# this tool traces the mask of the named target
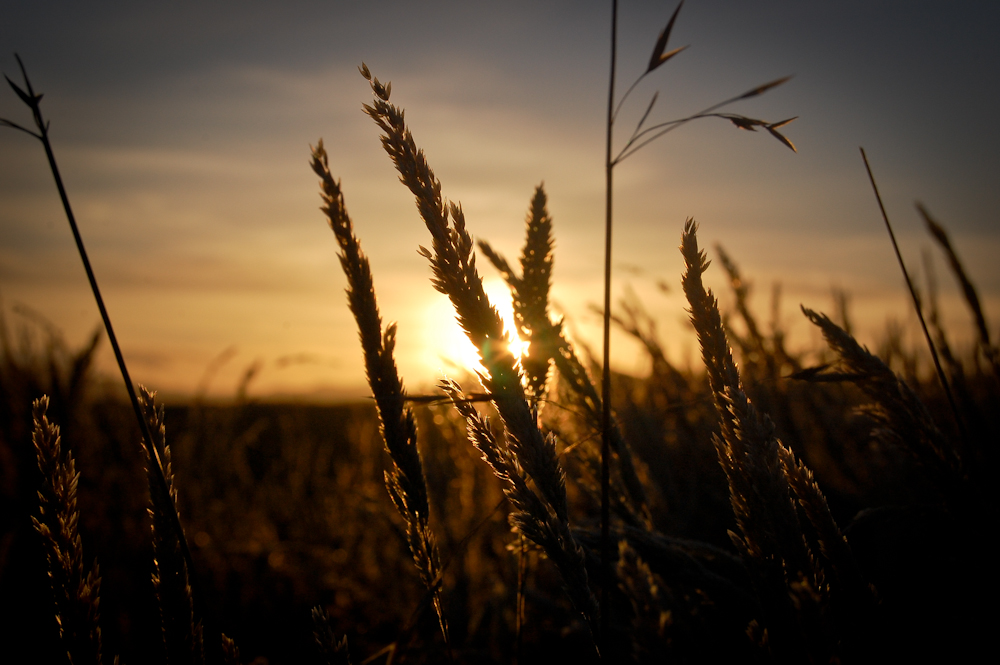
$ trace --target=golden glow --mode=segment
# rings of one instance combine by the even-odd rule
[[[437,360],[436,367],[439,374],[462,372],[474,373],[484,371],[478,352],[456,321],[454,311],[449,300],[444,296],[440,296],[426,309],[427,320],[435,323],[426,327],[425,348],[428,357]],[[491,303],[498,310],[504,325],[504,329],[510,340],[510,352],[519,359],[529,346],[516,335],[511,297],[509,289],[503,281],[498,279],[484,280],[484,287]]]

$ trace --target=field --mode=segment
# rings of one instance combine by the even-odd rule
[[[924,354],[887,335],[879,354],[896,374],[863,374],[845,350],[785,350],[782,331],[759,322],[741,290],[747,283],[728,256],[722,262],[734,280],[736,308],[723,317],[739,358],[741,388],[760,412],[770,414],[779,444],[811,469],[857,566],[848,573],[800,488],[786,484],[772,500],[800,502],[776,534],[754,512],[754,490],[740,503],[733,468],[718,463],[727,437],[749,436],[742,424],[734,435],[720,421],[710,374],[673,367],[663,356],[652,324],[635,301],[617,307],[618,324],[643,341],[654,368],[648,377],[614,375],[615,412],[641,487],[635,493],[618,465],[613,479],[617,555],[613,626],[621,649],[639,661],[714,662],[717,658],[857,661],[928,653],[956,658],[988,643],[990,615],[979,602],[996,594],[996,574],[985,541],[997,509],[988,488],[997,430],[997,376],[986,358],[947,361],[966,432],[961,435]],[[437,662],[546,662],[556,655],[593,659],[592,633],[552,552],[513,533],[507,521],[515,501],[467,439],[468,425],[454,404],[412,402],[440,577],[437,592],[449,639],[446,647],[429,593],[412,561],[407,516],[393,509],[382,474],[398,468],[384,452],[376,410],[371,403],[337,406],[256,403],[237,396],[234,403],[167,406],[165,418],[181,518],[192,550],[194,611],[204,624],[206,658],[220,659],[219,632],[234,637],[246,662],[324,662],[312,636],[311,607],[324,607],[336,636],[347,635],[353,662]],[[43,393],[52,396],[47,416],[62,427],[63,449],[73,452],[80,475],[78,505],[84,564],[100,563],[100,638],[127,662],[158,662],[163,656],[157,596],[150,582],[152,558],[139,431],[116,391],[87,368],[95,346],[68,350],[53,331],[5,322],[3,369],[4,526],[0,588],[7,599],[1,624],[8,644],[31,644],[42,662],[56,662],[60,649],[43,546],[28,517],[38,514],[39,471],[31,441],[30,401]],[[590,391],[554,370],[537,408],[542,430],[557,435],[557,462],[565,472],[570,532],[583,553],[590,580],[599,579],[599,423]],[[766,593],[794,610],[783,645],[764,619]],[[798,579],[788,573],[791,556],[767,548],[805,547],[809,555]],[[787,482],[779,469],[750,465],[751,485]],[[928,441],[963,442],[937,457]],[[600,369],[583,359],[579,366],[593,374]],[[785,575],[765,568],[781,560]],[[909,398],[908,385],[927,410]],[[848,309],[839,324],[850,330]],[[961,459],[957,469],[941,459]],[[830,363],[821,373],[805,369]]]
[[[840,293],[832,315],[801,307],[823,342],[808,347],[790,344],[777,287],[765,316],[739,266],[739,250],[703,249],[693,218],[676,228],[684,269],[666,288],[681,290],[701,363],[682,367],[669,358],[654,319],[637,296],[612,302],[609,287],[600,313],[606,325],[604,358],[571,335],[571,316],[556,317],[550,295],[557,233],[542,184],[529,200],[521,256],[509,260],[483,238],[472,240],[461,205],[449,199],[390,92],[362,63],[373,97],[364,108],[431,238],[419,251],[479,356],[479,367],[413,394],[396,367],[396,329],[379,310],[378,283],[348,211],[350,187],[339,182],[322,140],[312,146],[310,163],[347,287],[347,305],[357,325],[371,400],[336,405],[258,400],[248,396],[253,364],[231,400],[198,396],[166,405],[143,387],[136,394],[119,355],[126,386],[92,368],[106,333],[118,353],[109,320],[80,348],[70,348],[57,328],[26,306],[0,321],[0,637],[46,663],[399,663],[700,662],[849,663],[927,659],[969,660],[990,649],[999,579],[988,536],[999,509],[992,486],[1000,431],[1000,354],[974,284],[943,227],[921,207],[927,229],[961,287],[973,334],[957,334],[943,325],[934,278],[915,285],[899,259],[925,339],[891,327],[872,352],[856,340],[848,294]],[[645,141],[690,121],[712,117],[794,149],[785,120],[765,121],[720,109],[783,85],[787,78],[773,80],[695,115],[642,129],[654,100],[619,154],[612,154],[614,77],[608,106],[607,227],[610,240],[614,167]],[[634,340],[647,356],[648,374],[634,375],[611,369],[607,348],[611,325]],[[513,326],[503,320],[483,288],[486,273],[499,273],[511,290]],[[10,84],[33,113],[37,131],[2,121],[50,146],[37,95],[24,75],[24,85]],[[667,49],[679,5],[654,47],[645,77],[684,49]],[[705,283],[709,271],[726,277],[725,308]],[[73,231],[78,232],[51,152],[47,152]]]

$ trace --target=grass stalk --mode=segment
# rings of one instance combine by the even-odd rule
[[[31,109],[37,132],[0,117],[0,124],[25,133],[39,140],[42,144],[68,221],[92,291],[94,296],[130,400],[142,437],[143,446],[154,467],[150,491],[157,492],[163,505],[173,505],[169,500],[170,492],[164,471],[163,462],[153,444],[153,436],[149,428],[129,373],[75,219],[48,135],[49,122],[45,121],[40,108],[41,94],[35,94],[20,56],[16,56],[24,82],[24,90],[5,76],[8,83],[25,105]],[[180,541],[181,548],[189,570],[193,570],[193,562],[179,517],[175,512],[169,519]]]
[[[552,221],[546,209],[544,189],[539,185],[533,197],[527,223],[526,239],[521,258],[521,270],[518,274],[504,257],[483,240],[478,241],[478,247],[502,275],[512,292],[515,322],[522,340],[529,342],[528,353],[520,359],[526,375],[530,398],[536,408],[545,394],[549,363],[554,364],[562,380],[570,388],[569,395],[583,414],[599,440],[602,429],[603,402],[599,391],[573,346],[563,333],[561,322],[552,323],[548,309],[548,295],[553,260],[551,231]],[[611,482],[620,484],[629,500],[626,510],[618,515],[631,523],[651,524],[648,501],[644,487],[638,476],[630,449],[612,413],[611,426]],[[595,478],[600,478],[600,457]]]
[[[467,229],[464,214],[459,204],[446,202],[441,193],[441,185],[430,168],[422,151],[418,149],[404,119],[402,110],[389,103],[390,86],[381,84],[376,78],[369,78],[376,99],[364,108],[383,131],[382,143],[400,174],[401,180],[414,194],[418,210],[433,239],[432,249],[421,248],[421,254],[430,261],[433,273],[432,282],[436,289],[448,296],[455,310],[458,322],[477,349],[486,372],[480,377],[502,419],[519,462],[537,484],[540,491],[561,521],[567,520],[567,503],[564,472],[557,458],[554,440],[543,435],[538,428],[522,384],[521,372],[509,347],[509,341],[502,320],[486,294],[476,265],[472,239]]]
[[[870,182],[893,246],[895,254],[909,291],[928,347],[930,351],[939,381],[945,393],[962,440],[967,441],[966,429],[955,400],[948,380],[942,367],[937,350],[932,339],[922,311],[921,302],[907,270],[887,214],[880,195],[864,149],[861,146],[860,150]]]
[[[602,376],[601,451],[601,507],[602,608],[605,612],[611,610],[608,595],[611,584],[611,545],[608,534],[610,527],[610,503],[609,499],[611,431],[611,380],[610,357],[613,207],[613,168],[625,159],[666,134],[693,120],[712,117],[723,118],[733,123],[736,127],[751,131],[760,126],[791,150],[796,151],[795,146],[778,129],[792,122],[795,117],[773,123],[731,113],[715,113],[716,110],[733,103],[759,95],[786,82],[791,77],[784,77],[758,86],[742,94],[712,105],[693,115],[656,124],[646,129],[642,129],[659,95],[654,95],[625,145],[616,155],[613,151],[615,119],[624,102],[642,79],[688,47],[666,50],[672,30],[683,5],[683,0],[677,6],[655,44],[647,67],[627,90],[619,103],[615,104],[618,2],[613,0],[612,6],[609,90],[607,108],[605,156],[605,241]],[[602,614],[602,625],[606,630],[610,620]]]
[[[178,495],[172,468],[171,450],[166,440],[163,406],[155,403],[155,395],[141,386],[140,402],[150,430],[156,434],[152,441],[156,457],[146,455],[146,468],[150,491],[150,502],[148,513],[150,517],[154,560],[153,584],[160,611],[162,633],[167,662],[173,665],[203,665],[205,661],[202,624],[196,613],[191,579],[193,570],[183,554],[184,533],[174,530],[170,516],[179,514],[177,503]],[[154,490],[157,473],[156,458],[163,461],[162,469],[168,490],[166,501]]]
[[[39,514],[32,517],[33,526],[42,539],[55,606],[55,616],[60,643],[69,663],[81,665],[102,665],[102,644],[99,614],[101,577],[96,562],[89,571],[85,568],[82,543],[78,527],[80,514],[77,504],[77,490],[79,478],[72,452],[63,447],[58,425],[51,422],[46,415],[50,400],[44,396],[33,401],[33,425],[32,440],[35,447],[38,467],[42,475],[42,485],[38,492]]]
[[[842,371],[825,371],[825,366],[803,370],[792,377],[812,381],[852,381],[879,406],[876,410],[869,410],[869,415],[885,425],[893,434],[898,443],[935,477],[937,486],[948,490],[959,489],[962,463],[955,449],[937,427],[927,409],[910,387],[879,358],[860,345],[856,339],[824,315],[803,307],[804,315],[820,329],[828,345],[838,356]]]
[[[363,64],[361,74],[369,81],[375,99],[363,108],[382,131],[382,144],[400,175],[400,180],[414,195],[418,211],[433,239],[431,249],[421,248],[420,253],[431,263],[433,287],[450,298],[458,322],[476,348],[485,371],[478,375],[505,428],[505,448],[490,444],[482,450],[499,451],[486,457],[495,474],[515,489],[515,512],[510,516],[513,528],[544,548],[561,573],[576,609],[583,614],[596,640],[599,608],[589,587],[585,553],[570,530],[565,475],[556,452],[556,438],[539,430],[534,409],[529,403],[517,359],[511,354],[508,334],[499,315],[486,294],[461,205],[449,202],[442,196],[441,185],[405,123],[403,110],[389,102],[391,86],[378,81]],[[456,387],[453,399],[457,405],[470,405]],[[533,482],[529,489],[526,477]]]
[[[510,438],[504,443],[498,440],[488,420],[477,412],[470,401],[466,399],[460,385],[453,381],[444,381],[439,385],[450,397],[459,413],[466,419],[469,439],[496,476],[503,484],[503,491],[513,509],[509,517],[510,525],[542,549],[559,570],[573,604],[586,618],[593,636],[597,638],[600,607],[589,586],[585,552],[570,529],[568,520],[558,515],[541,495],[528,484],[517,452],[511,445]]]
[[[612,582],[610,524],[610,458],[611,436],[611,379],[610,354],[612,263],[613,200],[613,174],[614,164],[612,160],[615,86],[617,46],[617,25],[618,1],[613,0],[612,9],[609,87],[607,109],[605,168],[606,191],[605,200],[605,238],[603,314],[601,441],[601,568],[602,574],[601,597],[601,621],[600,642],[602,653],[608,653],[606,641],[610,633],[610,593]]]
[[[316,645],[320,653],[322,661],[325,665],[352,665],[346,636],[338,640],[330,624],[329,615],[320,607],[316,607],[311,612],[311,618],[313,626],[313,634]]]
[[[412,410],[405,406],[407,396],[394,361],[396,326],[391,324],[383,330],[381,316],[378,308],[369,261],[362,251],[347,210],[341,188],[330,172],[327,154],[321,140],[312,151],[312,169],[320,178],[323,211],[340,247],[340,262],[348,281],[348,301],[358,325],[368,379],[378,411],[384,443],[394,468],[385,474],[386,487],[397,510],[406,522],[408,545],[422,582],[432,594],[432,600],[443,638],[448,644],[448,630],[440,594],[442,567],[435,539],[429,524],[429,501],[422,463],[417,445],[416,424]]]
[[[945,229],[933,218],[922,204],[918,203],[917,207],[926,224],[929,232],[945,253],[952,271],[961,286],[963,295],[974,318],[979,338],[980,347],[990,363],[996,378],[1000,379],[1000,355],[991,340],[983,309],[976,288],[967,274],[962,263],[955,250]]]
[[[242,665],[239,649],[235,641],[224,634],[221,635],[222,657],[223,665]]]
[[[861,574],[849,544],[834,519],[810,469],[779,440],[769,416],[754,405],[745,392],[723,326],[716,299],[701,279],[709,263],[697,244],[697,226],[689,219],[683,232],[681,250],[687,267],[682,280],[720,420],[720,433],[714,437],[719,460],[729,484],[731,503],[740,534],[729,534],[748,566],[761,604],[761,611],[773,655],[780,661],[793,662],[807,656],[824,660],[836,654],[839,647],[828,640],[830,622],[856,635],[863,630],[866,619],[858,619],[857,612],[867,618],[874,605],[873,593]],[[801,526],[799,508],[811,527],[820,551],[815,551]]]

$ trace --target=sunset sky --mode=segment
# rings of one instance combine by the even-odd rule
[[[231,395],[247,367],[261,363],[250,393],[334,397],[365,394],[356,327],[347,310],[334,239],[319,211],[317,180],[308,167],[309,146],[322,136],[364,249],[371,259],[383,316],[399,323],[399,364],[408,387],[426,386],[464,360],[447,302],[429,286],[427,262],[415,250],[430,239],[360,105],[372,96],[356,67],[363,61],[391,90],[450,199],[462,202],[471,232],[516,259],[532,189],[544,180],[556,239],[554,298],[577,338],[599,349],[599,327],[587,305],[600,302],[603,243],[603,153],[610,23],[610,2],[94,2],[0,1],[0,70],[20,83],[14,52],[22,57],[42,102],[69,195],[134,379],[169,394]],[[978,287],[995,332],[1000,318],[1000,122],[1000,2],[688,0],[680,14],[670,46],[692,45],[637,87],[620,117],[616,135],[620,146],[656,90],[660,94],[650,120],[675,119],[789,73],[788,84],[727,110],[770,121],[800,116],[783,130],[799,149],[797,155],[765,133],[742,132],[723,120],[701,120],[668,135],[616,169],[615,293],[636,292],[657,318],[667,350],[681,364],[695,359],[695,340],[685,327],[677,244],[686,217],[699,220],[703,246],[721,242],[755,286],[755,302],[766,321],[772,283],[782,283],[784,321],[803,346],[818,342],[797,305],[832,311],[832,288],[847,289],[863,340],[874,344],[890,319],[910,323],[907,296],[857,148],[865,147],[910,268],[923,277],[921,251],[933,248],[913,205],[919,199],[946,226]],[[100,321],[40,146],[24,134],[0,127],[0,296],[8,327],[15,329],[40,313],[76,347]],[[618,94],[641,73],[675,2],[621,2]],[[948,324],[957,338],[968,338],[969,320],[944,263],[933,251]],[[0,117],[29,124],[27,110],[7,88],[0,92]],[[626,372],[644,371],[638,348],[616,340],[615,362]],[[480,261],[491,295],[506,294],[495,271]],[[718,268],[708,273],[724,304],[730,300]],[[113,359],[105,344],[99,366],[110,373]]]

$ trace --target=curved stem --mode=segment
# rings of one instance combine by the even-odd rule
[[[610,121],[612,124],[615,120],[619,111],[630,94],[639,83],[640,81],[644,79],[646,75],[650,73],[650,70],[647,70],[637,78],[628,89],[610,116]]]
[[[626,144],[613,160],[613,164],[617,165],[627,157],[664,134],[674,129],[691,120],[701,116],[691,116],[687,118],[660,123],[634,135]],[[654,131],[667,127],[647,140],[641,143],[633,149],[632,147],[639,138]]]
[[[713,117],[712,112],[747,97],[746,93],[710,106],[690,116],[657,124],[634,134],[614,159],[612,163],[616,165],[638,150],[672,130],[690,121],[705,117]],[[662,128],[666,128],[633,148],[629,150],[640,138],[658,130]]]

